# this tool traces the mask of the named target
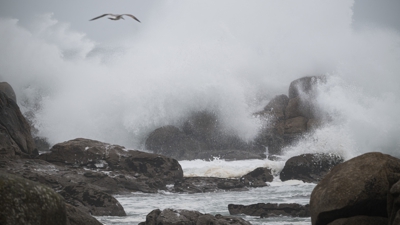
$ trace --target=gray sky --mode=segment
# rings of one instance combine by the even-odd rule
[[[103,22],[95,21],[89,22],[88,20],[98,15],[105,13],[130,13],[136,15],[144,24],[152,12],[152,8],[160,4],[165,4],[165,1],[145,0],[134,0],[130,1],[116,0],[87,0],[83,1],[77,0],[64,1],[44,0],[27,1],[23,0],[2,0],[0,3],[0,17],[10,18],[14,18],[18,19],[20,24],[25,25],[37,15],[45,13],[54,13],[54,18],[59,21],[69,23],[72,29],[87,34],[91,40],[102,41],[111,39],[117,33],[122,36],[128,34],[139,32],[141,25],[129,20],[117,23],[108,20]],[[400,0],[355,0],[354,11],[354,27],[359,28],[366,25],[381,26],[400,30]],[[105,34],[104,29],[111,31]],[[102,33],[101,37],[95,34]]]

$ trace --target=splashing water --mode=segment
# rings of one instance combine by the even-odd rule
[[[347,158],[369,151],[380,151],[398,155],[400,151],[400,121],[396,118],[400,113],[399,90],[400,58],[400,34],[394,31],[376,28],[352,29],[352,0],[319,2],[315,0],[299,1],[260,1],[247,2],[239,1],[164,2],[154,6],[150,15],[135,36],[123,38],[114,43],[96,43],[83,34],[73,30],[68,23],[57,20],[57,15],[43,14],[26,26],[20,25],[16,19],[0,18],[0,79],[9,82],[16,91],[19,104],[24,113],[30,113],[40,136],[45,137],[53,144],[78,137],[84,137],[140,149],[149,132],[161,126],[170,124],[179,126],[191,112],[209,110],[216,113],[227,131],[235,133],[245,140],[252,140],[260,127],[260,121],[250,115],[263,107],[274,95],[285,94],[291,81],[303,76],[324,74],[328,76],[328,82],[320,86],[316,102],[320,109],[331,116],[332,122],[307,136],[300,142],[285,149],[286,157],[305,152],[336,152]]]

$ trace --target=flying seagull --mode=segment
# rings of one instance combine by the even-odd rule
[[[107,17],[111,20],[117,20],[124,19],[123,16],[128,16],[139,22],[140,22],[136,17],[130,14],[103,14],[103,15],[96,17],[88,21],[90,21],[95,20],[106,16],[110,16],[111,17]]]

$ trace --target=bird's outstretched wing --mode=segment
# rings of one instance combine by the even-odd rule
[[[124,14],[122,15],[128,16],[139,22],[141,21],[134,16],[130,14]]]
[[[113,14],[111,14],[107,13],[109,14],[104,14],[94,18],[88,21],[90,21],[95,20],[103,17],[108,15],[112,16],[116,16]]]

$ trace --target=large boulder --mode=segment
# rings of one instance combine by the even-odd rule
[[[260,187],[269,186],[265,183],[268,182],[272,182],[274,177],[273,178],[272,172],[270,168],[259,167],[245,175],[240,178],[241,182],[243,182],[246,186],[253,187]]]
[[[400,179],[400,159],[393,157],[389,155],[376,152],[364,154],[349,160],[334,167],[331,170],[318,184],[314,189],[311,195],[310,203],[311,219],[313,225],[325,225],[339,219],[361,216],[365,216],[390,218],[391,222],[396,221],[398,210],[396,203],[398,190],[396,184]],[[391,224],[399,224],[397,223],[388,223]]]
[[[197,211],[186,210],[178,209],[180,210],[172,209],[165,209],[162,211],[158,209],[155,209],[146,216],[146,221],[139,224],[140,225],[187,225],[246,225],[250,225],[250,223],[246,221],[241,218],[229,216],[215,215],[215,216],[208,214],[204,214]]]
[[[69,204],[64,204],[66,205],[67,219],[67,225],[104,225],[101,223],[96,219],[80,209]]]
[[[160,155],[133,150],[124,150],[124,147],[87,139],[78,138],[73,140],[54,145],[52,148],[50,153],[43,154],[39,156],[40,159],[59,165],[66,165],[72,167],[90,168],[99,171],[121,171],[126,172],[137,178],[150,178],[154,180],[158,179],[161,186],[165,186],[167,184],[171,184],[178,180],[182,179],[183,175],[182,169],[178,162],[174,159]]]
[[[4,92],[0,91],[0,158],[5,158],[7,159],[19,157],[28,157],[31,155],[36,155],[38,154],[30,131],[30,127],[15,101],[8,97]]]
[[[42,225],[67,224],[67,217],[64,199],[52,189],[45,186],[14,175],[4,173],[0,173],[0,224],[5,225],[23,224]]]
[[[389,224],[400,224],[400,181],[399,179],[390,189],[390,193],[388,196],[388,205],[387,203],[388,208],[387,209],[389,217]]]
[[[361,216],[360,216],[353,216],[355,217],[344,218],[338,219],[328,224],[329,225],[387,225],[388,223],[388,218],[382,217]]]
[[[82,211],[88,214],[96,216],[126,216],[124,209],[114,197],[106,193],[99,191],[96,189],[81,185],[71,185],[65,187],[59,192],[65,199],[68,203],[78,208]]]
[[[338,164],[342,163],[344,161],[342,157],[335,154],[321,153],[314,154],[304,154],[297,156],[291,158],[286,161],[285,165],[280,174],[280,178],[282,181],[293,180],[301,180],[304,182],[317,182],[323,178],[329,171],[333,167]]]
[[[280,204],[274,203],[259,203],[257,204],[247,205],[229,204],[228,206],[229,214],[234,215],[242,214],[252,216],[257,216],[262,218],[271,217],[285,216],[298,217],[310,217],[309,204],[304,206],[299,204],[293,203],[284,203]]]

